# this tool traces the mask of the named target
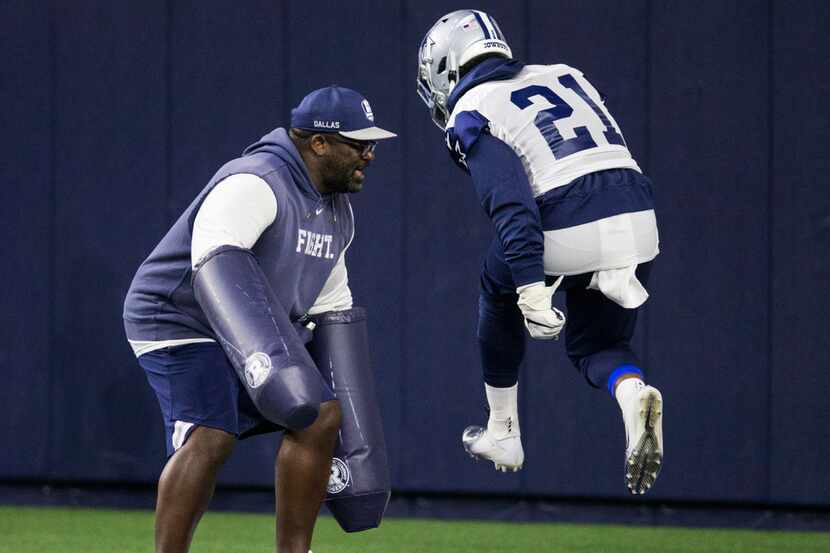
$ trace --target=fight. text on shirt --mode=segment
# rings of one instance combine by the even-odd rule
[[[298,229],[298,235],[296,252],[315,257],[323,257],[327,259],[331,259],[335,256],[331,251],[331,247],[333,236],[329,234],[321,234],[303,229]]]

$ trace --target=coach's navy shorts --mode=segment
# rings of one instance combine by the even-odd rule
[[[239,379],[221,347],[215,343],[198,343],[165,348],[142,354],[138,360],[157,396],[165,423],[167,455],[171,455],[184,444],[194,428],[204,426],[223,430],[242,439],[259,434],[284,430],[284,428],[267,420],[259,413]],[[334,394],[321,377],[323,385],[322,401],[334,400]]]

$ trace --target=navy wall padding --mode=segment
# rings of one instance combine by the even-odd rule
[[[167,225],[163,207],[166,150],[165,133],[165,3],[149,2],[128,7],[91,1],[51,4],[53,52],[53,189],[52,312],[53,329],[49,346],[48,476],[58,478],[117,480],[151,477],[154,471],[143,456],[131,454],[135,447],[155,452],[159,417],[141,371],[126,361],[130,354],[117,313],[133,270]]]
[[[827,498],[830,493],[830,471],[826,461],[830,415],[830,349],[827,316],[830,311],[830,294],[826,291],[830,280],[830,194],[827,176],[830,172],[830,111],[827,106],[830,65],[830,37],[826,32],[830,11],[824,2],[806,2],[775,2],[771,12],[773,45],[770,61],[776,70],[770,83],[771,103],[767,108],[771,118],[769,139],[770,218],[765,228],[770,250],[769,331],[771,339],[768,345],[771,367],[769,378],[769,491],[772,501],[801,502],[807,497]]]
[[[660,492],[690,499],[706,499],[717,487],[719,495],[737,500],[759,501],[766,500],[769,445],[767,437],[769,354],[768,317],[769,251],[765,229],[768,221],[768,62],[764,53],[768,53],[768,3],[757,1],[728,6],[720,4],[654,4],[651,34],[652,49],[651,95],[651,175],[657,185],[663,249],[652,288],[656,300],[650,307],[649,345],[655,376],[668,381],[664,391],[674,406],[666,406],[667,421],[683,416],[682,432],[667,436],[666,449],[683,451],[683,470],[667,485]],[[676,25],[676,21],[705,21],[705,25]],[[706,467],[719,467],[717,484]]]
[[[48,471],[48,450],[51,366],[49,341],[52,329],[53,300],[52,279],[52,243],[54,235],[54,206],[51,174],[54,148],[51,131],[54,112],[52,108],[52,39],[50,35],[49,14],[46,6],[29,7],[26,0],[0,3],[0,22],[15,21],[16,33],[0,32],[0,66],[4,69],[0,84],[0,123],[3,151],[0,163],[0,229],[4,235],[0,276],[0,371],[3,381],[0,391],[0,405],[6,406],[5,416],[0,424],[0,442],[7,445],[0,457],[0,470],[6,478],[39,477]]]
[[[48,481],[144,484],[155,482],[165,461],[162,425],[156,401],[122,334],[121,302],[137,266],[219,166],[274,127],[282,125],[306,92],[333,83],[358,89],[370,99],[378,123],[401,136],[378,146],[363,192],[353,197],[357,236],[347,255],[350,285],[357,303],[369,308],[369,332],[394,490],[416,494],[511,494],[537,497],[621,499],[624,435],[618,408],[605,392],[589,389],[558,343],[531,343],[520,377],[521,419],[527,461],[519,474],[497,475],[489,463],[471,463],[459,443],[465,425],[485,422],[485,405],[475,337],[479,267],[493,233],[465,174],[456,168],[414,89],[417,47],[426,29],[448,8],[438,0],[382,2],[221,2],[153,0],[137,3],[14,1],[0,2],[0,129],[0,227],[4,232],[0,293],[0,400],[6,414],[0,428],[0,482]],[[635,157],[655,183],[662,250],[650,279],[651,296],[634,340],[648,376],[665,396],[666,465],[650,497],[658,501],[830,506],[830,439],[830,348],[829,312],[830,250],[830,102],[830,5],[820,0],[565,2],[478,2],[498,20],[517,57],[529,63],[563,62],[580,68],[605,96]],[[271,486],[278,435],[242,442],[219,478],[225,486]]]

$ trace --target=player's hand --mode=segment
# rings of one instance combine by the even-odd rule
[[[558,339],[558,336],[565,324],[565,317],[563,313],[552,306],[552,297],[557,287],[548,287],[541,281],[516,288],[519,295],[517,303],[523,315],[525,324],[532,338],[544,340]]]

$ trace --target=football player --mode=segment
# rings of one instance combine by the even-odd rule
[[[478,334],[486,395],[490,410],[487,426],[469,426],[462,435],[463,446],[472,456],[492,461],[498,471],[518,471],[524,463],[517,404],[518,370],[525,351],[525,327],[533,339],[555,340],[564,328],[568,356],[592,387],[605,388],[621,407],[626,436],[624,483],[633,494],[644,494],[656,480],[663,460],[661,392],[644,382],[643,363],[630,346],[638,311],[648,297],[646,287],[652,262],[660,252],[651,181],[642,174],[603,98],[579,70],[563,64],[526,65],[512,58],[512,51],[494,18],[479,10],[458,10],[441,17],[426,34],[419,48],[417,90],[444,136],[453,160],[472,177],[473,188],[497,231],[481,273]],[[557,289],[565,292],[568,318],[551,304]]]

